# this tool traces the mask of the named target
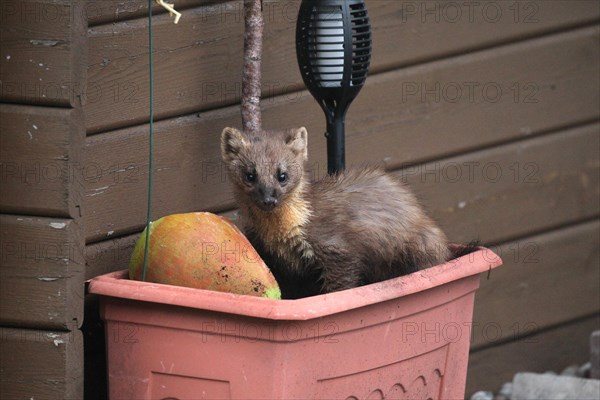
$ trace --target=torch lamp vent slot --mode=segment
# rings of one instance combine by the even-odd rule
[[[348,86],[358,86],[364,84],[370,63],[371,47],[371,37],[369,20],[367,11],[363,2],[349,5],[321,4],[316,2],[299,17],[298,33],[298,40],[305,44],[304,57],[306,62],[301,65],[303,79],[319,87],[342,87],[346,81]]]

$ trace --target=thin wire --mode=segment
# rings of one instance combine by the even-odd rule
[[[146,230],[144,254],[144,261],[143,266],[142,281],[146,280],[148,254],[151,218],[153,170],[153,119],[154,112],[153,67],[153,57],[152,53],[153,49],[152,11],[152,0],[148,0],[148,20],[149,32],[148,36],[149,44],[149,56],[148,60],[149,64],[149,111],[150,115],[149,126],[149,158],[148,181],[147,215],[146,220]]]

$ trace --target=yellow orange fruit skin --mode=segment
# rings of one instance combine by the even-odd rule
[[[279,287],[273,275],[248,240],[236,226],[227,219],[208,212],[193,212],[195,213],[173,214],[159,219],[150,225],[149,246],[145,280],[151,282],[255,296],[280,299],[281,295]],[[137,241],[132,254],[129,267],[129,279],[142,280],[146,230],[144,230]]]

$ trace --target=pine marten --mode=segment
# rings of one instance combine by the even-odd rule
[[[403,275],[441,263],[450,258],[445,235],[424,212],[411,192],[403,185],[379,169],[348,170],[312,183],[308,182],[304,166],[307,159],[307,130],[302,128],[285,131],[266,131],[255,134],[247,134],[233,128],[225,128],[222,133],[221,144],[222,157],[233,185],[246,235],[274,274],[280,285],[284,298],[297,298],[347,289]]]

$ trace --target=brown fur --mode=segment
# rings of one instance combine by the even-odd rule
[[[399,182],[378,169],[351,170],[308,184],[303,167],[307,157],[307,131],[303,128],[281,132],[263,132],[250,136],[229,127],[222,132],[222,157],[228,168],[248,237],[273,271],[281,286],[285,297],[291,298],[346,289],[399,276],[446,261],[449,257],[445,235],[423,211],[412,193]],[[282,173],[286,174],[285,182],[278,181]]]

